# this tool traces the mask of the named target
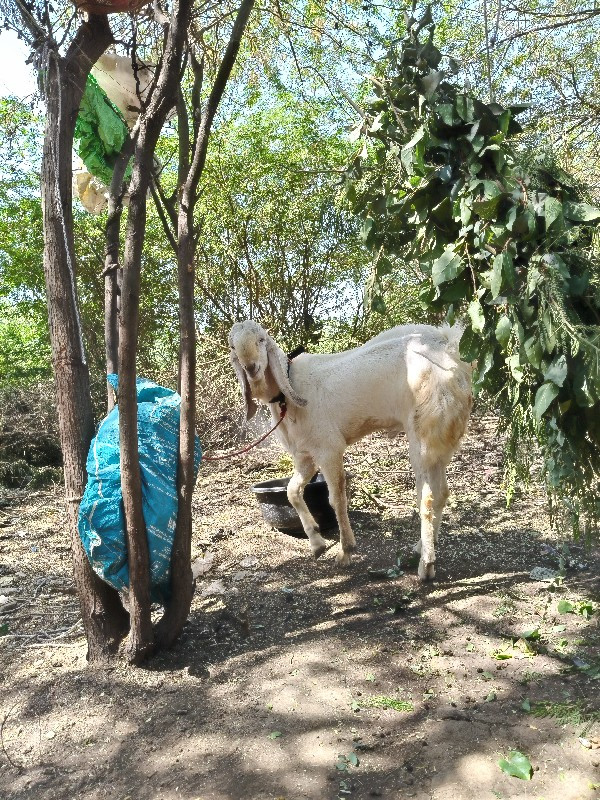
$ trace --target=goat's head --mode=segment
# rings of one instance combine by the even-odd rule
[[[234,324],[229,334],[230,355],[232,364],[241,387],[245,402],[247,419],[252,419],[258,407],[253,397],[265,400],[270,377],[287,399],[296,405],[303,406],[307,402],[293,390],[288,377],[288,359],[269,334],[259,325],[251,320]]]

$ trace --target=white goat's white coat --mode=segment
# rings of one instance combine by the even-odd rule
[[[279,406],[275,399],[282,391],[287,405],[287,413],[276,434],[294,459],[295,470],[288,487],[288,498],[299,515],[315,558],[328,547],[303,499],[304,487],[319,468],[327,482],[330,502],[336,513],[340,534],[341,551],[336,558],[339,564],[348,565],[356,542],[348,518],[343,455],[346,447],[373,431],[385,431],[392,435],[406,430],[411,463],[415,472],[417,496],[421,520],[421,539],[414,549],[421,554],[418,573],[422,581],[434,577],[435,548],[443,509],[447,499],[446,468],[466,429],[471,407],[471,366],[459,360],[458,347],[462,331],[460,327],[416,325],[400,326],[380,334],[360,347],[332,355],[302,354],[291,362],[265,330],[253,320],[234,324],[229,335],[232,363],[243,391],[248,419],[255,415],[257,400],[270,405],[274,420],[279,418]]]

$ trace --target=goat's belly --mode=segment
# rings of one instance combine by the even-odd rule
[[[385,432],[391,437],[397,436],[404,431],[404,426],[401,420],[397,418],[392,418],[383,420],[380,418],[369,418],[364,420],[358,425],[354,426],[345,433],[347,445],[352,444],[370,434],[377,431],[381,431]]]

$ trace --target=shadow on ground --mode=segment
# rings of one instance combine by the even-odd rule
[[[143,669],[89,670],[81,638],[39,640],[34,631],[56,629],[62,619],[76,619],[76,599],[68,593],[68,553],[50,563],[30,549],[59,536],[59,526],[35,525],[48,511],[25,514],[30,537],[20,536],[17,522],[9,553],[0,555],[0,578],[32,601],[17,608],[2,650],[0,796],[7,800],[80,798],[122,800],[219,800],[416,798],[420,800],[475,800],[500,798],[591,799],[598,796],[600,754],[594,726],[600,717],[598,685],[593,669],[599,657],[597,554],[580,555],[588,569],[571,571],[562,586],[530,578],[533,567],[557,568],[556,549],[538,496],[526,496],[508,511],[500,491],[478,462],[451,477],[452,496],[439,545],[437,581],[420,586],[408,556],[419,531],[409,485],[392,491],[381,467],[389,457],[388,445],[377,441],[351,463],[353,472],[368,478],[368,495],[381,484],[376,505],[351,512],[360,551],[351,570],[335,572],[332,549],[318,563],[310,560],[307,542],[272,531],[262,524],[251,500],[239,500],[237,487],[252,483],[266,455],[232,473],[229,467],[214,472],[209,487],[199,483],[196,540],[199,551],[209,548],[216,554],[215,567],[199,584],[184,635],[172,652],[160,654]],[[497,762],[515,749],[528,755],[534,770],[531,782],[504,775]],[[399,552],[404,574],[382,580],[381,571],[394,565]],[[558,599],[570,599],[573,613],[558,613]],[[213,581],[220,581],[222,593],[207,592]],[[591,601],[592,617],[576,613]]]

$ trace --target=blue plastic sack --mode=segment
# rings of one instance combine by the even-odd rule
[[[137,382],[138,422],[138,440],[142,487],[142,506],[149,544],[151,593],[153,602],[165,602],[169,597],[170,563],[178,509],[177,474],[180,408],[181,398],[177,393],[140,377]],[[79,511],[78,530],[86,553],[94,570],[101,578],[121,592],[129,588],[129,577],[124,513],[121,489],[119,439],[119,413],[117,405],[101,423],[91,444],[87,460],[88,480]],[[201,447],[197,436],[195,442],[195,477],[201,460]],[[118,376],[109,374],[108,379],[114,389],[118,389]]]

